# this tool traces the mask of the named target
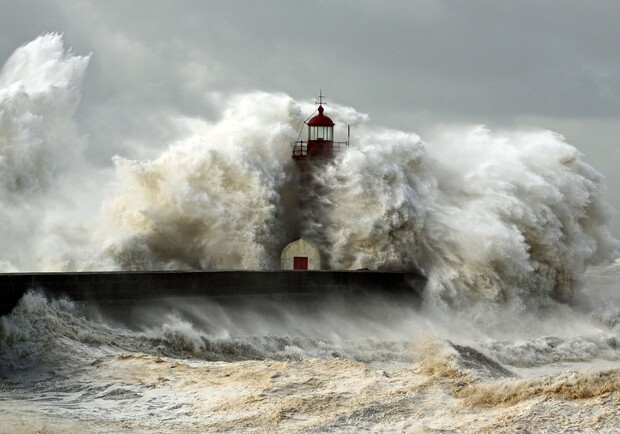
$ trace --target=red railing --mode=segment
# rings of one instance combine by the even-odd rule
[[[293,143],[293,147],[292,154],[294,157],[307,156],[308,154],[308,141],[298,141]],[[327,146],[327,151],[331,153],[339,152],[347,148],[349,144],[348,142],[326,142]]]

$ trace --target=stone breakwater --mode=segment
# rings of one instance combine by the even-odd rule
[[[225,271],[171,271],[125,272],[27,273],[0,274],[0,314],[8,313],[28,290],[43,290],[46,294],[57,297],[65,296],[75,301],[89,301],[100,305],[113,304],[138,304],[145,301],[170,298],[203,297],[226,300],[233,300],[241,298],[302,298],[309,299],[331,297],[360,297],[371,294],[404,297],[418,300],[426,282],[425,278],[415,273],[361,271],[261,271],[229,270]]]

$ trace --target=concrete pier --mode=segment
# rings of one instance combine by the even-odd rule
[[[164,271],[128,272],[23,273],[0,274],[0,315],[8,314],[29,289],[39,289],[49,296],[56,297],[65,296],[74,301],[84,301],[103,306],[113,304],[138,304],[144,301],[172,298],[201,297],[223,300],[228,299],[249,299],[253,297],[281,299],[286,298],[299,298],[312,299],[333,296],[353,297],[358,298],[367,295],[378,295],[390,297],[404,297],[418,300],[426,282],[424,276],[414,273],[363,271],[262,271],[227,270],[223,271]]]

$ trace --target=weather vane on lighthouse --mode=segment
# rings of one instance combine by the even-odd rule
[[[319,101],[315,101],[315,104],[322,105],[326,105],[328,104],[324,101],[325,97],[325,96],[322,95],[322,89],[320,89],[320,93],[318,97],[317,96],[318,100]]]

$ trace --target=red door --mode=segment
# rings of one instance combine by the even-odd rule
[[[308,258],[306,257],[294,257],[294,269],[297,270],[307,270],[308,268]]]

